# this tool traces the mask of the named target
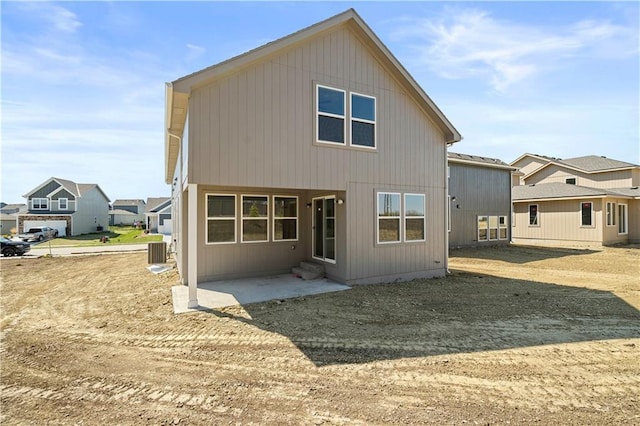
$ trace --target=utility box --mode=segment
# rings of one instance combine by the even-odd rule
[[[167,253],[166,242],[148,242],[148,264],[157,264],[166,263],[167,258],[166,253]]]

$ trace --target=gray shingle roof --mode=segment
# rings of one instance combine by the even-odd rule
[[[169,197],[148,197],[147,200],[145,212],[150,213],[155,211],[159,208],[158,207],[167,202],[170,202],[171,198]]]
[[[526,185],[516,186],[512,188],[512,197],[514,201],[536,199],[559,198],[592,197],[611,195],[613,196],[617,195],[633,197],[640,197],[640,190],[638,187],[617,189],[602,189],[592,188],[569,184],[561,183],[548,183],[546,184]]]
[[[132,206],[136,206],[140,204],[140,203],[145,204],[144,200],[138,199],[118,199],[113,202],[113,206],[121,205]]]
[[[452,152],[448,152],[448,159],[455,162],[456,160],[468,162],[472,162],[477,163],[482,165],[503,166],[509,168],[509,167],[513,168],[507,163],[499,159],[489,157],[458,153]]]
[[[587,156],[578,157],[561,160],[555,160],[557,163],[566,165],[589,172],[605,171],[607,170],[624,168],[635,167],[640,167],[638,165],[626,162],[608,158],[603,156],[591,155]]]

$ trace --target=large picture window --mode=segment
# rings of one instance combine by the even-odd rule
[[[587,226],[589,227],[593,225],[593,206],[592,202],[582,202],[581,205],[581,225],[583,226]]]
[[[401,230],[401,197],[400,193],[379,192],[378,195],[377,206],[378,216],[377,227],[378,243],[395,243],[401,241],[400,228]]]
[[[316,94],[317,100],[317,142],[323,142],[345,144],[345,91],[330,88],[318,85]]]
[[[404,201],[405,241],[425,241],[425,196],[422,194],[405,194]]]
[[[242,195],[242,242],[263,242],[268,241],[268,219],[269,205],[267,196],[255,195]]]
[[[351,144],[355,146],[360,146],[364,147],[375,148],[376,131],[375,133],[376,111],[375,98],[368,96],[352,93],[351,96]]]
[[[211,244],[236,243],[236,195],[225,195],[207,194],[207,243]]]
[[[293,241],[297,240],[298,226],[298,197],[277,196],[273,196],[273,241]]]

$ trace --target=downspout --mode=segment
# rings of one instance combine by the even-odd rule
[[[450,205],[449,200],[449,177],[448,154],[448,148],[452,143],[445,143],[444,168],[445,166],[444,197],[445,212],[444,219],[445,240],[444,249],[444,260],[445,274],[450,274],[449,265],[449,224],[448,222]]]

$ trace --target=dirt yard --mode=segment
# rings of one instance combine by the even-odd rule
[[[344,292],[179,315],[173,315],[170,287],[178,281],[174,271],[156,276],[146,269],[146,253],[29,259],[1,259],[0,424],[32,424],[139,425],[247,424],[362,425],[415,424],[519,424],[640,425],[640,247],[607,248],[599,251],[511,247],[499,249],[454,251],[450,264],[453,273],[447,278],[388,285],[360,286]]]

